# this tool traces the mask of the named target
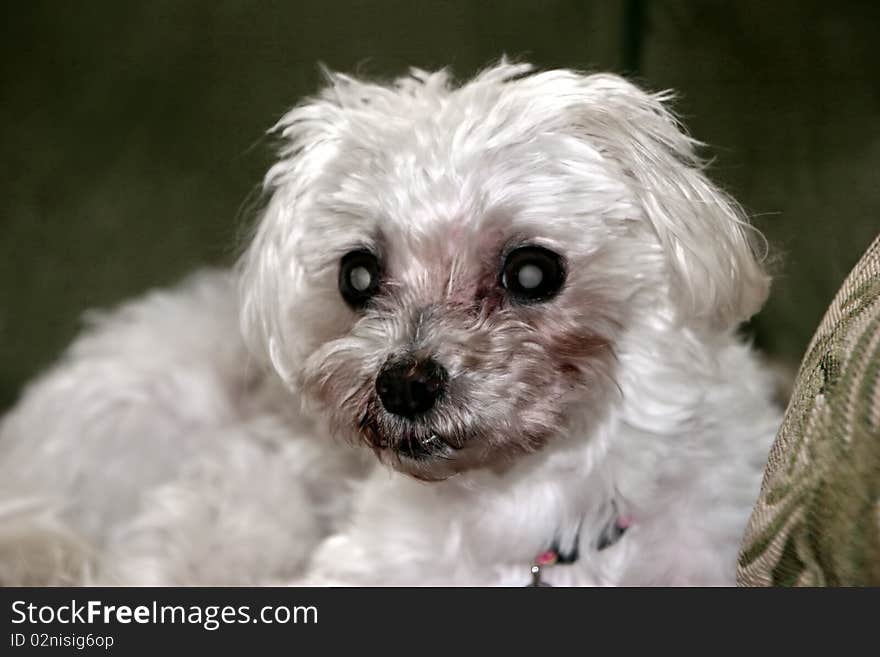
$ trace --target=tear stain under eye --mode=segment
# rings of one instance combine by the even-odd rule
[[[536,334],[541,336],[542,343],[555,368],[570,380],[576,380],[596,373],[596,368],[601,365],[607,367],[609,362],[615,359],[614,349],[610,340],[592,331],[581,330],[565,331],[553,326],[552,322],[542,318],[534,322]]]

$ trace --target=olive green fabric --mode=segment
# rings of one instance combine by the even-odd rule
[[[827,312],[808,349],[799,372],[789,407],[770,454],[760,496],[747,530],[739,560],[738,583],[744,586],[792,585],[821,586],[880,585],[880,241],[879,237],[847,278]]]

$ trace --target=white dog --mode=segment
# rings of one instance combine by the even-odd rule
[[[732,585],[737,551],[780,414],[771,401],[773,382],[735,331],[765,300],[769,283],[750,245],[750,229],[735,204],[706,179],[691,140],[666,108],[667,94],[649,95],[619,77],[533,69],[504,61],[457,87],[446,72],[416,72],[387,86],[329,73],[327,89],[291,110],[277,125],[285,146],[267,177],[268,204],[237,272],[202,272],[173,291],[155,292],[92,321],[57,366],[28,387],[1,427],[0,448],[0,581],[7,583],[274,584],[525,585],[536,579],[554,585]]]

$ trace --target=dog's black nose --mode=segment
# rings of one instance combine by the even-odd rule
[[[385,362],[376,380],[376,389],[382,403],[387,411],[399,416],[410,417],[427,412],[432,408],[443,389],[447,376],[446,370],[433,359],[422,359],[407,358]]]

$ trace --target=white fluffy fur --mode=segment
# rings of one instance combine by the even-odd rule
[[[277,126],[286,144],[266,180],[270,200],[237,273],[204,271],[170,292],[156,292],[95,318],[58,364],[30,385],[0,427],[0,583],[245,584],[273,583],[522,585],[528,582],[530,561],[556,536],[580,540],[580,560],[547,570],[545,579],[557,585],[733,584],[736,553],[780,415],[770,402],[772,381],[734,331],[763,304],[768,282],[750,247],[748,229],[735,205],[706,179],[689,139],[665,107],[666,95],[648,95],[618,77],[532,69],[503,62],[457,88],[445,72],[414,74],[387,86],[330,73],[326,90],[292,110]],[[384,358],[412,339],[402,318],[422,307],[440,308],[463,289],[476,260],[469,245],[494,232],[520,234],[565,253],[571,268],[566,296],[535,311],[543,322],[582,321],[609,342],[614,355],[566,404],[534,394],[538,422],[564,414],[552,440],[512,461],[464,470],[443,481],[423,483],[376,461],[370,451],[328,435],[350,419],[346,404],[320,404],[314,391],[334,385],[351,398],[371,381]],[[375,243],[380,232],[400,292],[394,304],[360,318],[343,303],[336,288],[336,262],[348,248]],[[504,390],[529,388],[528,376],[498,367],[475,373],[462,365],[450,374],[471,385],[474,406],[460,409],[468,421],[516,430],[521,414]],[[425,343],[448,358],[467,349],[471,330],[442,318]],[[534,358],[526,341],[500,341],[486,358],[497,364]],[[616,512],[634,520],[618,543],[599,552],[594,541]],[[541,332],[511,308],[504,319],[541,341]]]

